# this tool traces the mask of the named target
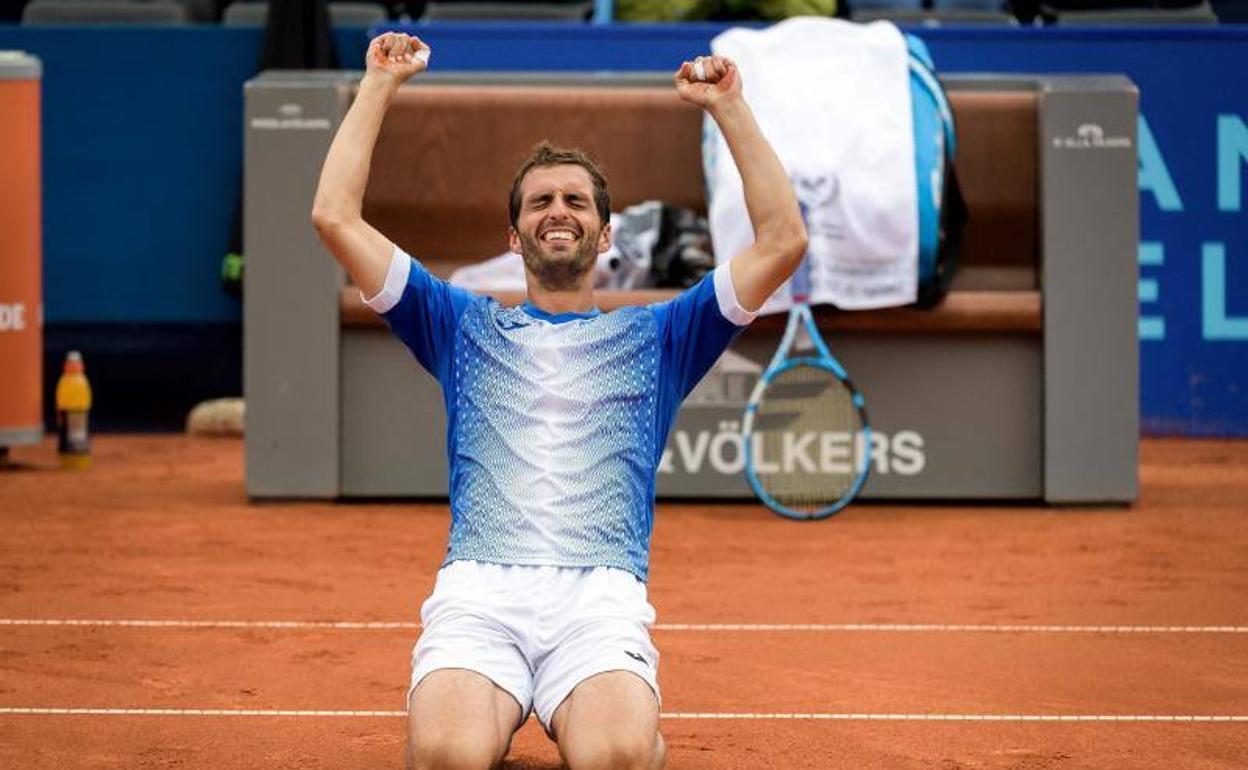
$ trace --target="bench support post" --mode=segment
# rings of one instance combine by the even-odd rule
[[[244,390],[247,407],[246,446],[246,488],[250,497],[337,497],[340,492],[340,332],[338,296],[343,282],[342,270],[318,243],[309,219],[320,168],[349,101],[349,80],[339,73],[300,73],[288,75],[273,72],[247,84],[245,111],[245,179]]]
[[[1137,497],[1139,386],[1137,259],[1139,231],[1136,130],[1139,91],[1123,77],[1108,77],[1047,78],[1043,81],[1040,110],[1042,279],[1044,359],[1044,499],[1051,503],[1129,503]]]

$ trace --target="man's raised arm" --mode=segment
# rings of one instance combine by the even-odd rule
[[[354,101],[337,132],[323,166],[312,212],[312,222],[321,240],[367,296],[375,295],[383,286],[394,247],[390,240],[362,219],[362,203],[373,151],[383,118],[393,94],[411,76],[426,69],[430,48],[417,38],[400,33],[386,33],[373,39],[366,54],[366,72]]]
[[[787,174],[771,146],[763,135],[742,95],[741,75],[734,63],[726,57],[710,56],[684,62],[674,77],[678,92],[685,100],[703,107],[715,121],[724,136],[743,181],[745,200],[756,242],[731,260],[731,273],[738,300],[744,309],[755,310],[795,271],[806,251],[807,238],[798,203]]]

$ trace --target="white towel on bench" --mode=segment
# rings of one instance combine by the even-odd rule
[[[833,19],[792,18],[764,30],[730,29],[712,41],[712,52],[733,58],[743,75],[745,98],[792,179],[806,219],[810,243],[805,266],[762,307],[762,313],[780,312],[792,307],[795,292],[812,303],[831,303],[844,309],[866,309],[910,304],[917,298],[918,213],[907,46],[897,27],[887,22],[859,25]],[[745,205],[741,181],[723,137],[708,116],[703,139],[703,161],[707,182],[710,227],[717,262],[727,261],[753,243],[754,236]]]

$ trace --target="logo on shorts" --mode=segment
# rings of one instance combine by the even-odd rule
[[[624,650],[625,654],[637,661],[644,664],[648,665],[646,659],[640,654],[635,652]]]

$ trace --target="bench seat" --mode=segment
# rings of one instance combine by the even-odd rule
[[[863,312],[816,311],[819,326],[825,330],[892,333],[1009,332],[1040,334],[1041,328],[1041,299],[1039,291],[962,291],[949,294],[942,303],[931,309],[893,308]],[[607,311],[626,306],[652,304],[670,299],[678,294],[676,290],[651,289],[627,291],[597,291],[595,295],[599,309]],[[385,327],[382,319],[364,304],[357,289],[347,286],[341,291],[340,304],[341,321],[344,326],[356,328]],[[524,293],[515,291],[486,292],[505,305],[517,305],[524,301]],[[782,328],[786,314],[762,316],[753,323],[753,328]]]

